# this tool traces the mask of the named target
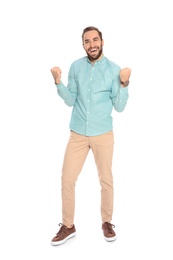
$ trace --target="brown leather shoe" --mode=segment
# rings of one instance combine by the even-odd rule
[[[102,224],[102,227],[105,240],[109,242],[112,241],[116,240],[116,234],[114,230],[112,229],[116,227],[112,224],[108,222],[106,222]]]
[[[53,245],[60,245],[64,243],[70,238],[73,238],[71,237],[75,236],[76,232],[75,226],[73,224],[72,228],[68,228],[64,225],[61,223],[58,225],[61,226],[59,231],[53,239],[52,238],[51,245],[55,246]]]

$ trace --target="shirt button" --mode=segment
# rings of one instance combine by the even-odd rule
[[[92,81],[92,78],[90,78],[90,81]]]
[[[87,90],[90,91],[90,89]]]
[[[87,102],[90,102],[88,99]]]

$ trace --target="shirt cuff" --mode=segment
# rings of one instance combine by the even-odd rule
[[[120,85],[120,91],[123,92],[128,92],[128,86],[126,87],[121,87]]]
[[[54,83],[56,84],[55,85],[58,89],[63,85],[61,81],[59,84]]]

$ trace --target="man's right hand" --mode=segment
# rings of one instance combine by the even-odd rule
[[[51,70],[51,72],[55,82],[55,84],[59,84],[61,79],[61,71],[59,67],[53,67]]]

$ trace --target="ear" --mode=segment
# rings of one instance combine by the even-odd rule
[[[83,48],[85,51],[84,43],[82,43]]]

